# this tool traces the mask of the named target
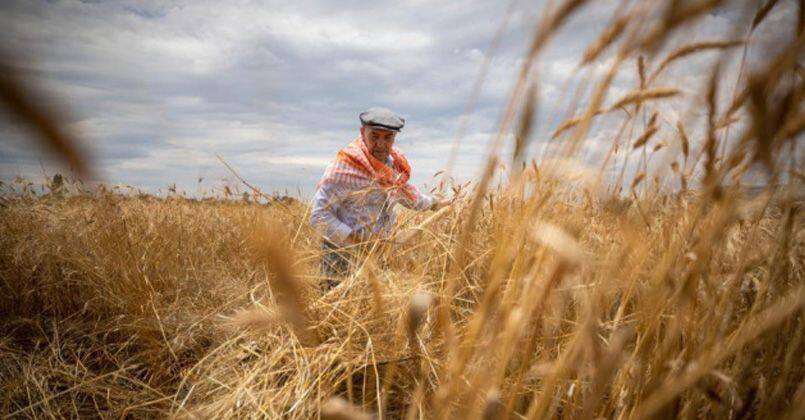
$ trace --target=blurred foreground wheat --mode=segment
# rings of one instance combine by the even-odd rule
[[[722,82],[723,60],[719,59],[690,107],[705,119],[703,130],[666,115],[658,104],[689,93],[664,76],[678,63],[699,53],[723,54],[746,47],[777,1],[744,4],[742,23],[726,40],[698,41],[667,51],[668,38],[725,2],[711,1],[622,2],[609,26],[585,51],[580,70],[601,59],[608,69],[592,82],[586,100],[553,130],[552,147],[543,159],[525,165],[524,151],[532,141],[538,87],[534,63],[555,32],[586,6],[586,1],[564,1],[542,15],[482,177],[468,187],[443,181],[439,188],[456,194],[456,204],[436,216],[410,214],[394,242],[374,241],[358,248],[361,264],[344,283],[323,296],[317,291],[318,239],[308,227],[306,205],[294,202],[268,204],[112,193],[54,179],[46,193],[33,193],[25,183],[1,185],[0,225],[0,411],[13,417],[88,416],[266,417],[271,418],[506,418],[805,417],[805,327],[805,231],[798,145],[803,127],[802,11],[792,34],[767,61],[742,69],[731,96]],[[617,126],[600,167],[588,167],[579,156],[599,122],[609,119]],[[607,98],[614,76],[629,59],[637,63],[636,87],[620,96]],[[510,179],[494,184],[505,133],[515,131]],[[767,176],[763,191],[740,186],[755,169]],[[650,159],[675,144],[659,174]],[[636,172],[626,179],[630,158],[639,160]]]

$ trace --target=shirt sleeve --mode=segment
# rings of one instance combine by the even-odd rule
[[[408,187],[412,193],[413,191],[414,199],[412,200],[404,199],[400,201],[403,206],[414,210],[429,210],[434,202],[434,198],[431,196],[420,191],[417,187],[412,184],[407,184],[407,189]]]
[[[310,220],[311,225],[321,234],[327,239],[337,245],[345,245],[347,237],[352,233],[353,229],[338,218],[336,212],[342,198],[337,187],[331,184],[323,184],[317,190],[313,199]]]

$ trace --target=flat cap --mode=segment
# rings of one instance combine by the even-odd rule
[[[386,108],[378,107],[372,107],[361,113],[360,118],[362,125],[369,126],[392,131],[399,131],[405,125],[405,119]]]

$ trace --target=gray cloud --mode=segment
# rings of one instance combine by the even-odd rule
[[[210,1],[18,1],[3,1],[0,22],[7,31],[3,45],[20,56],[14,65],[23,69],[26,76],[55,94],[68,115],[69,126],[83,137],[108,182],[133,184],[153,191],[172,183],[193,191],[200,176],[212,183],[230,176],[214,155],[221,155],[251,181],[267,190],[299,189],[308,195],[331,156],[357,134],[357,114],[369,106],[383,104],[407,116],[408,124],[398,141],[414,165],[414,183],[431,182],[431,175],[444,166],[453,138],[489,45],[504,16],[506,4],[490,1],[439,2],[412,0],[400,2],[324,1],[223,3]],[[455,173],[463,179],[476,175],[520,65],[522,55],[545,2],[517,3],[499,48],[494,54],[478,103],[472,114]],[[584,47],[607,23],[617,2],[595,2],[570,20],[544,54],[539,68],[541,101],[537,139],[545,139],[555,124],[584,105],[583,101],[571,109],[568,97],[585,73],[573,73]],[[13,123],[0,121],[0,178],[38,169],[39,159],[50,165],[46,154],[25,140],[26,133]],[[722,35],[738,17],[728,9],[710,15],[698,36],[704,38]],[[634,87],[633,67],[619,74],[611,96]],[[785,12],[795,6],[788,0],[768,19],[778,25],[786,24]],[[667,77],[691,77],[691,87],[699,80],[687,69],[671,68]],[[669,40],[668,49],[683,43],[682,38]],[[599,64],[590,70],[601,75],[607,66]],[[712,62],[704,57],[695,66],[705,68]],[[607,141],[600,132],[595,141]]]

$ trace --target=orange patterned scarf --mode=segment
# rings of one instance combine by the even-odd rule
[[[410,200],[415,200],[416,195],[408,183],[411,172],[410,164],[400,150],[392,147],[390,154],[393,160],[393,169],[381,162],[373,156],[364,143],[360,136],[347,146],[339,151],[334,162],[327,169],[320,183],[335,182],[347,183],[356,187],[363,188],[376,184],[383,188],[388,190],[395,196],[401,192]]]

